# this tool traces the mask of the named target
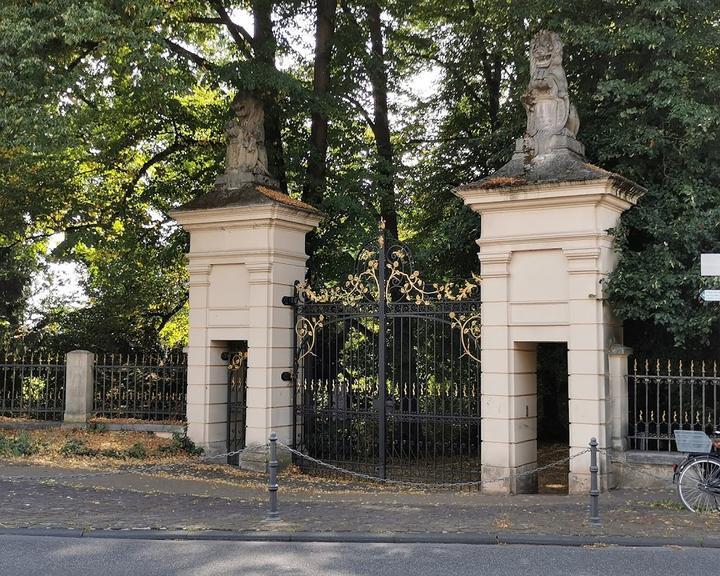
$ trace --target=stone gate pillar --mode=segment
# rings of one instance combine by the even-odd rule
[[[289,442],[292,434],[292,386],[281,379],[282,372],[292,370],[292,309],[282,304],[282,297],[292,295],[294,282],[304,279],[306,270],[305,235],[319,223],[320,212],[267,187],[251,184],[231,191],[216,191],[173,212],[172,216],[189,232],[190,313],[189,324],[187,416],[189,437],[211,454],[226,452],[227,426],[228,362],[222,356],[232,342],[246,341],[248,349],[246,440],[248,446],[266,442],[270,431],[276,431],[281,442]]]
[[[172,216],[191,235],[188,262],[190,281],[187,416],[189,437],[212,455],[226,452],[228,436],[228,362],[222,353],[238,348],[239,343],[247,343],[247,388],[245,442],[247,446],[266,443],[271,430],[277,431],[279,441],[290,443],[292,432],[292,386],[281,379],[281,373],[292,370],[292,309],[282,304],[282,297],[292,296],[294,283],[305,279],[305,235],[319,223],[322,214],[312,207],[280,192],[277,181],[268,173],[264,136],[264,114],[259,100],[252,93],[240,91],[232,102],[233,116],[226,126],[227,149],[224,173],[218,179],[214,190],[172,212]]]
[[[542,342],[566,342],[568,346],[569,456],[573,457],[586,449],[591,437],[596,437],[601,447],[611,447],[613,408],[622,402],[613,403],[608,374],[608,346],[622,343],[622,329],[604,300],[603,282],[615,265],[616,257],[608,230],[614,226],[622,212],[632,206],[644,189],[620,176],[587,163],[582,145],[575,137],[580,122],[567,94],[567,84],[562,66],[562,44],[555,33],[540,32],[531,43],[531,81],[523,98],[528,116],[527,132],[516,144],[516,151],[510,162],[485,179],[460,187],[457,193],[469,207],[482,215],[479,248],[482,283],[482,475],[486,479],[514,477],[537,467],[537,413],[536,344]],[[583,492],[589,488],[589,454],[585,454],[570,461],[569,491]],[[534,492],[537,478],[529,475],[486,485],[488,492],[509,493]],[[607,458],[600,454],[601,484],[608,486]]]

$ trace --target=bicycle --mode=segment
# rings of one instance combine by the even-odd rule
[[[686,508],[693,512],[720,511],[720,453],[714,451],[720,447],[720,440],[712,439],[702,431],[688,431],[678,430],[673,433],[679,451],[688,453],[684,460],[674,466],[673,482],[677,488],[678,495]],[[715,430],[715,436],[720,435],[720,430]]]

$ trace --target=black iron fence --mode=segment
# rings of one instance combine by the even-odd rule
[[[674,430],[703,430],[710,434],[716,430],[720,420],[718,412],[720,408],[718,390],[720,379],[717,362],[641,360],[635,359],[630,361],[628,378],[629,422],[628,437],[630,449],[656,451],[676,451],[677,447],[673,438]]]
[[[174,353],[165,356],[106,354],[96,356],[94,372],[94,414],[99,417],[166,421],[181,421],[185,419],[186,411],[187,376],[187,356],[182,353]]]
[[[62,420],[65,402],[65,355],[24,352],[4,352],[1,358],[0,369],[0,417],[21,417],[44,420]]]

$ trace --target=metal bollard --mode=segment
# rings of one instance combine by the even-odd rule
[[[277,495],[278,488],[277,477],[278,466],[277,455],[277,433],[272,431],[269,437],[270,445],[270,453],[268,487],[269,497],[269,501],[268,520],[278,520],[279,518]]]
[[[592,437],[590,443],[590,456],[591,460],[590,465],[590,478],[591,482],[590,489],[590,516],[589,521],[592,526],[600,526],[601,522],[599,514],[599,500],[598,473],[599,469],[597,463],[597,451],[598,443],[595,437]]]

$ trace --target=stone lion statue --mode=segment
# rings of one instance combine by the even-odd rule
[[[225,166],[227,177],[234,176],[241,181],[251,181],[253,176],[269,177],[267,166],[267,154],[264,141],[264,110],[258,99],[248,92],[241,91],[235,97],[231,105],[234,117],[226,124],[225,130],[227,146]]]
[[[530,81],[522,99],[527,115],[527,135],[536,141],[538,152],[542,152],[543,142],[555,134],[575,138],[579,128],[579,119],[575,108],[569,101],[567,80],[562,65],[563,45],[557,33],[542,30],[532,39],[530,47]]]

